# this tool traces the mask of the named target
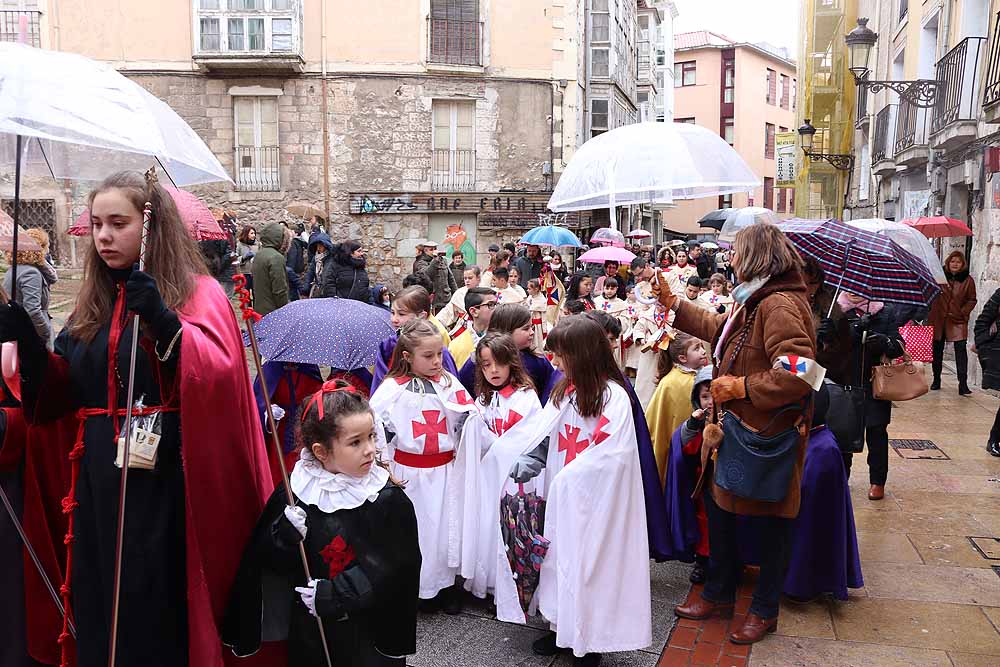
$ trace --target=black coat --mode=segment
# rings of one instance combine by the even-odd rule
[[[332,255],[327,261],[332,263],[329,283],[325,285],[323,296],[327,296],[351,299],[369,303],[371,297],[369,279],[365,266],[365,260],[355,258],[342,250],[340,245],[334,247]]]
[[[1000,289],[997,289],[984,306],[974,325],[974,340],[983,371],[982,388],[1000,390],[1000,336],[998,336],[996,327],[1000,324]]]
[[[390,482],[380,492],[375,501],[367,501],[357,508],[325,513],[316,506],[297,501],[306,510],[308,531],[304,542],[312,576],[318,579],[316,609],[322,618],[334,665],[341,667],[368,667],[385,663],[378,655],[410,655],[416,652],[416,618],[421,558],[418,545],[416,519],[412,504],[402,489]],[[310,615],[293,587],[306,585],[294,529],[283,514],[287,499],[284,487],[276,488],[263,512],[245,552],[229,600],[222,629],[222,640],[242,657],[258,651],[262,640],[288,638],[289,666],[318,667],[325,665],[315,618]],[[354,553],[352,562],[331,580],[329,566],[322,553],[339,536]]]

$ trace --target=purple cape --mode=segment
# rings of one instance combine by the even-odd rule
[[[547,403],[551,389],[554,385],[552,379],[556,373],[550,362],[545,358],[526,351],[521,351],[521,359],[526,371],[533,381],[541,403],[543,407]],[[462,385],[469,391],[470,395],[476,395],[475,384],[475,357],[471,356],[459,371],[458,377]]]
[[[848,600],[847,588],[862,588],[863,581],[852,507],[847,478],[840,452],[832,433],[822,426],[811,433],[807,449],[802,479],[800,512],[794,523],[788,570],[784,581],[783,592],[796,598],[809,599],[823,593],[829,593],[839,600]],[[690,495],[690,485],[680,452],[679,428],[673,437],[666,476],[667,484],[666,494],[671,533],[678,560],[690,561],[699,532]],[[756,542],[757,531],[753,529],[755,517],[742,517],[740,528],[740,554],[746,564],[755,564],[759,546]]]
[[[297,396],[291,370],[286,366],[294,365],[297,372],[315,379],[319,382],[323,381],[319,367],[313,364],[292,364],[288,362],[265,362],[262,368],[262,372],[272,398],[280,383],[287,382],[292,400],[291,405],[280,405],[286,412],[285,419],[287,424],[296,424],[298,406],[306,396]],[[255,401],[260,419],[267,438],[267,425],[263,393],[260,383],[260,378],[255,378],[253,386]],[[287,454],[295,448],[295,428],[286,428],[282,449]]]
[[[389,369],[389,363],[397,341],[397,335],[393,334],[379,343],[379,353],[376,359],[374,376],[371,382],[371,394],[373,395],[387,374]],[[458,370],[452,357],[446,346],[443,350],[443,368],[453,375],[458,376]]]
[[[618,371],[621,384],[629,395],[631,403],[633,420],[635,428],[645,501],[647,529],[650,557],[659,563],[670,559],[670,539],[667,520],[667,508],[662,490],[651,439],[643,410],[634,389],[629,381]],[[556,383],[564,377],[561,371],[555,370],[551,376],[548,391],[552,389]]]

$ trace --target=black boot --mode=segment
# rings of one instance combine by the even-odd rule
[[[955,341],[956,372],[958,377],[959,387],[959,394],[964,396],[972,393],[967,384],[968,366],[968,356],[966,346],[966,341]]]
[[[582,657],[574,657],[574,667],[598,667],[601,662],[601,653],[589,653]]]
[[[941,378],[943,366],[943,356],[945,340],[933,340],[933,357],[932,361],[933,381],[930,388],[932,390],[940,390],[941,384]]]
[[[694,584],[701,584],[705,582],[707,574],[708,558],[701,556],[695,556],[695,563],[689,576],[689,581]]]
[[[556,645],[556,633],[549,631],[533,643],[532,648],[533,653],[540,656],[554,656],[562,650]]]
[[[439,594],[442,600],[442,609],[446,615],[457,615],[461,613],[463,608],[463,589],[460,584],[456,584],[446,589]]]

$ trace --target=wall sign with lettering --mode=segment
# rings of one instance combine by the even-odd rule
[[[510,212],[514,213],[543,214],[548,212],[547,204],[552,192],[533,192],[467,193],[350,193],[350,213],[357,215],[381,214],[430,213],[464,213],[469,214]]]

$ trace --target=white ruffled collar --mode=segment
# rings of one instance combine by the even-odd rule
[[[293,493],[304,503],[317,506],[324,513],[332,513],[342,509],[353,509],[360,506],[366,501],[375,501],[379,493],[389,479],[389,471],[377,464],[373,464],[368,475],[363,478],[356,478],[348,475],[331,473],[323,468],[321,464],[308,449],[304,449],[291,474],[290,481]]]

